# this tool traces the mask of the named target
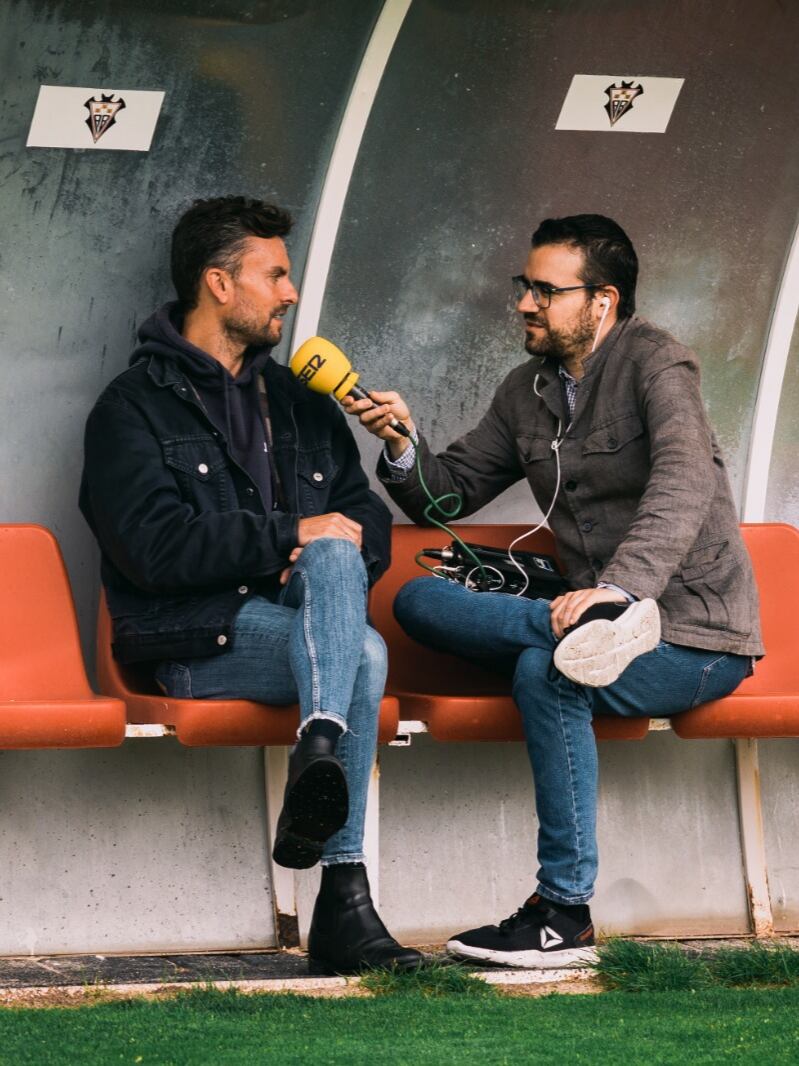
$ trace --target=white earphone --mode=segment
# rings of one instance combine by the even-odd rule
[[[592,354],[596,347],[598,339],[604,325],[605,320],[610,308],[611,300],[609,296],[605,296],[601,298],[600,303],[603,309],[602,314],[594,339],[591,350]]]

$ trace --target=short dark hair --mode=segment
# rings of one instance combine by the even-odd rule
[[[532,247],[556,244],[562,244],[583,250],[584,264],[579,276],[586,285],[613,285],[618,289],[620,296],[618,314],[622,319],[631,316],[635,311],[635,294],[638,272],[638,259],[630,239],[621,227],[613,220],[604,216],[592,214],[583,214],[557,219],[547,219],[540,224],[532,236]]]
[[[171,268],[172,280],[179,300],[187,308],[196,307],[200,280],[204,271],[211,266],[218,266],[235,275],[246,239],[251,236],[264,238],[285,237],[291,230],[293,219],[288,212],[272,204],[239,196],[230,196],[204,200],[198,199],[180,218],[173,231],[171,253]]]

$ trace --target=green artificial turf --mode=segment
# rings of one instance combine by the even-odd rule
[[[285,1064],[459,1064],[589,1064],[593,1066],[742,1063],[796,1064],[799,1059],[799,988],[736,990],[714,988],[700,992],[618,993],[517,998],[398,991],[373,998],[318,999],[291,995],[245,995],[208,989],[185,993],[172,1000],[149,1002],[140,1000],[64,1009],[0,1009],[0,1062],[5,1066],[68,1064],[107,1066],[118,1063],[169,1066],[281,1066]]]

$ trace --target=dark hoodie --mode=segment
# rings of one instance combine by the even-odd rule
[[[131,366],[144,357],[156,354],[170,358],[189,379],[209,417],[226,440],[232,457],[250,476],[258,488],[267,514],[271,511],[274,505],[273,479],[264,422],[258,394],[258,374],[270,358],[271,347],[249,349],[245,352],[243,368],[235,378],[221,363],[182,337],[183,313],[179,303],[173,302],[165,305],[148,318],[139,329],[140,346],[134,350],[129,362]]]

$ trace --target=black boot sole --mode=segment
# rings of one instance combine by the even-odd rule
[[[294,783],[284,799],[284,811],[288,816],[287,824],[277,837],[273,851],[274,861],[281,866],[298,869],[309,868],[319,861],[326,841],[345,824],[349,812],[348,791],[345,777],[340,763],[333,757],[327,759],[321,758],[312,763]]]

